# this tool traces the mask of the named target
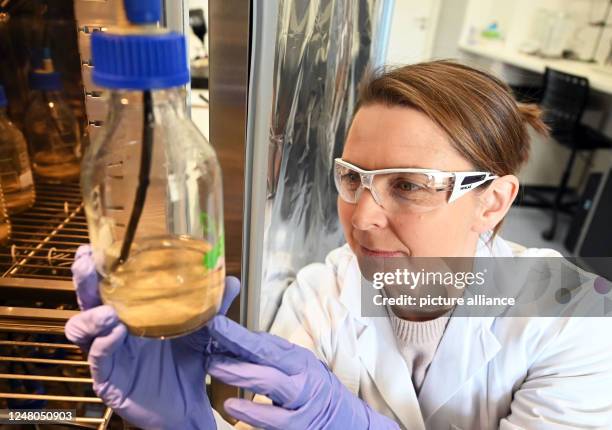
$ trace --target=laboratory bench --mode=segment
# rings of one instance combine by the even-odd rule
[[[588,78],[591,89],[601,92],[605,94],[612,95],[612,66],[606,66],[596,63],[591,63],[574,60],[551,58],[545,58],[520,52],[510,47],[499,41],[487,41],[476,44],[469,44],[465,42],[459,42],[459,49],[466,53],[479,56],[506,64],[535,73],[543,74],[547,67],[555,69],[563,72]]]

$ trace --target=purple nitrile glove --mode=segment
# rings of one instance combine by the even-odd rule
[[[77,295],[77,301],[80,309],[85,310],[100,305],[101,301],[98,288],[98,277],[95,271],[95,263],[93,257],[93,253],[90,245],[82,245],[77,250],[74,261],[71,268],[73,275],[73,282]]]
[[[112,307],[101,304],[98,289],[98,280],[89,246],[79,247],[72,269],[79,304],[84,311],[68,320],[65,329],[66,337],[88,352],[88,361],[90,365],[94,390],[99,397],[120,416],[136,426],[146,429],[217,429],[211,406],[205,390],[205,375],[211,340],[206,327],[186,336],[165,340],[147,339],[129,335],[125,326],[121,323]],[[227,276],[220,314],[225,313],[233,300],[239,294],[240,284],[237,278]]]
[[[399,430],[398,424],[373,410],[363,401],[350,392],[322,362],[310,351],[271,334],[252,332],[223,316],[217,316],[209,322],[208,327],[215,343],[208,370],[209,374],[228,384],[240,387],[266,396],[273,401],[273,405],[256,403],[243,399],[228,399],[224,404],[226,411],[239,420],[260,428],[278,430],[318,430],[322,429],[363,430]]]

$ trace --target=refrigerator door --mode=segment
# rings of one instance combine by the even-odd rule
[[[283,291],[293,280],[298,270],[309,263],[323,261],[328,251],[344,243],[336,212],[336,192],[333,184],[332,161],[341,153],[345,136],[354,110],[357,86],[369,66],[378,66],[383,57],[392,2],[382,0],[337,0],[321,1],[299,0],[254,1],[247,129],[245,200],[242,318],[249,328],[264,330],[268,329],[278,308]]]

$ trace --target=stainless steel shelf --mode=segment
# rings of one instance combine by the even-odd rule
[[[78,312],[71,277],[70,268],[79,245],[88,242],[87,226],[81,201],[79,186],[75,184],[37,184],[37,200],[33,208],[12,218],[12,235],[10,244],[0,249],[0,409],[7,409],[12,405],[30,404],[45,408],[77,409],[76,421],[55,423],[70,427],[106,430],[113,414],[93,392],[88,363],[78,347],[70,343],[64,336],[64,326],[67,320]]]

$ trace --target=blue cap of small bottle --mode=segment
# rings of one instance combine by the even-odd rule
[[[62,88],[61,76],[60,73],[56,72],[32,71],[29,76],[29,84],[31,89],[47,91],[52,91],[61,90]]]
[[[49,48],[44,48],[40,54],[40,56],[36,55],[32,60],[32,64],[35,68],[29,75],[29,84],[31,89],[47,91],[54,91],[61,90],[63,86],[61,80],[61,74],[52,70],[51,52]],[[44,69],[44,64],[48,61],[49,70]]]
[[[187,58],[186,44],[184,36],[174,32],[165,32],[114,34],[110,32],[93,32],[92,39],[93,80],[96,84],[103,87],[114,89],[129,89],[133,90],[160,89],[185,85],[189,80],[189,70]],[[125,0],[126,13],[132,24],[152,24],[159,20],[161,12],[161,5],[160,0]]]
[[[130,22],[134,24],[153,24],[161,20],[161,0],[124,0],[124,5],[127,17]]]
[[[1,84],[0,87],[0,108],[6,107],[7,105],[7,100],[4,88]]]

